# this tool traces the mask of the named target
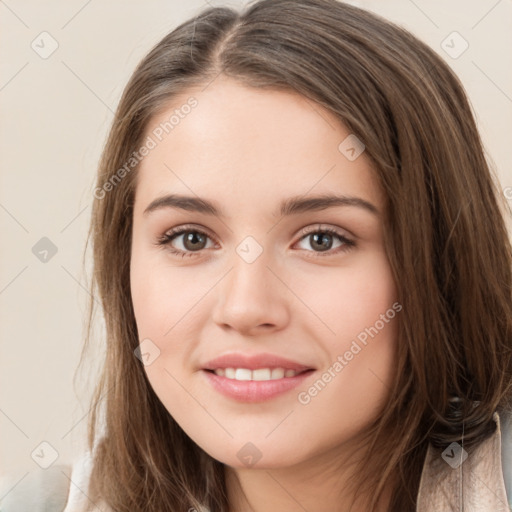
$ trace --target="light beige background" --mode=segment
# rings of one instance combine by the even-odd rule
[[[72,381],[82,344],[87,288],[80,268],[90,214],[96,164],[115,108],[123,88],[138,61],[166,33],[207,6],[202,0],[186,1],[80,0],[47,2],[0,0],[0,101],[1,109],[0,164],[0,223],[2,236],[0,262],[1,353],[0,366],[0,476],[10,474],[16,482],[40,470],[30,455],[45,440],[59,454],[55,464],[72,462],[82,449],[90,386],[75,390]],[[408,29],[439,53],[461,78],[472,103],[489,156],[494,160],[503,189],[512,186],[511,160],[512,96],[512,0],[435,0],[362,0],[348,2],[378,13]],[[458,58],[452,58],[442,49],[441,42],[456,30],[470,45]],[[31,250],[42,237],[50,238],[58,252],[44,264]],[[55,52],[44,59],[39,54],[50,49],[51,37],[59,44]],[[242,5],[234,1],[208,2],[212,5]],[[52,454],[45,446],[45,458]],[[51,36],[39,36],[45,30]]]

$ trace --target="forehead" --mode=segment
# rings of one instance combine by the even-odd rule
[[[354,160],[347,158],[346,148],[354,136],[333,114],[318,104],[294,92],[249,88],[221,75],[206,87],[191,89],[173,98],[166,107],[149,121],[144,138],[153,140],[154,146],[142,160],[137,171],[136,208],[142,209],[158,195],[173,192],[212,198],[234,210],[241,211],[249,208],[255,213],[260,209],[274,210],[284,197],[308,194],[342,194],[362,197],[379,206],[384,202],[370,162],[364,152]]]

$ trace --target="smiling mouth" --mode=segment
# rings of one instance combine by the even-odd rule
[[[304,373],[314,371],[309,369],[298,371],[290,369],[280,368],[261,368],[252,370],[245,368],[233,368],[230,367],[226,368],[220,368],[213,370],[205,370],[220,377],[224,377],[231,380],[244,381],[268,381],[294,377]]]

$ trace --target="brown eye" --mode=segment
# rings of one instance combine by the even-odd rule
[[[200,250],[205,248],[206,242],[208,237],[205,235],[196,231],[190,231],[186,232],[183,238],[183,244],[186,249],[191,251],[195,251]]]
[[[354,247],[355,247],[355,242],[347,238],[343,234],[332,228],[318,228],[318,226],[313,230],[302,230],[303,236],[299,242],[307,241],[313,250],[307,252],[322,253],[326,253],[325,256],[336,254],[341,251],[347,251]],[[331,252],[332,245],[336,239],[340,242]]]
[[[166,233],[157,240],[156,245],[168,247],[171,253],[184,257],[187,256],[194,256],[201,251],[207,248],[207,243],[211,238],[204,232],[195,228],[180,227],[172,230]]]
[[[321,251],[325,251],[330,249],[333,244],[333,238],[332,234],[319,232],[308,235],[310,238],[311,247],[315,248]]]

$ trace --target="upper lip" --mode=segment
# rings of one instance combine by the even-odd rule
[[[260,368],[278,368],[289,369],[297,371],[302,371],[312,369],[312,367],[269,353],[250,354],[234,353],[228,353],[213,359],[204,364],[203,369],[208,370],[213,370],[223,368],[244,368],[252,370]]]

